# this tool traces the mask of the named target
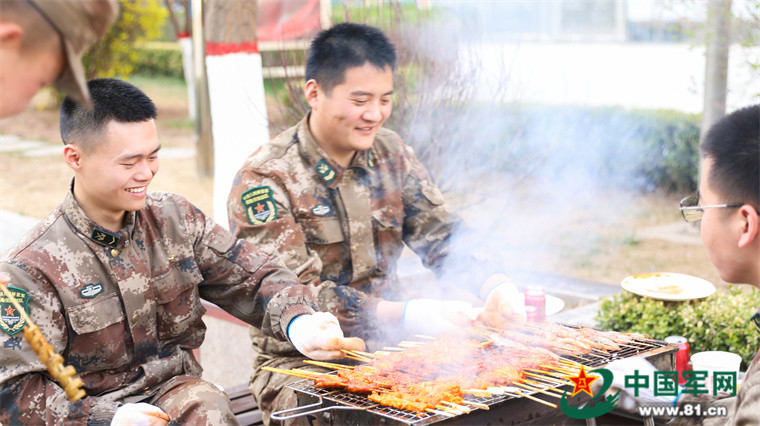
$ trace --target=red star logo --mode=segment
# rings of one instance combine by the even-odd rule
[[[257,212],[262,212],[264,209],[264,205],[260,204],[257,204],[255,208]]]
[[[9,306],[9,307],[5,309],[6,313],[6,315],[10,316],[14,314],[15,310],[13,307]]]
[[[582,365],[578,376],[569,376],[568,379],[574,383],[574,388],[571,397],[577,394],[582,391],[587,393],[593,397],[593,393],[591,391],[590,384],[599,378],[598,376],[595,377],[587,376],[585,370]]]

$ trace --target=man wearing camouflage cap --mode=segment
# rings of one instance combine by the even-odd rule
[[[392,111],[393,73],[396,63],[396,49],[378,28],[345,22],[322,32],[312,41],[306,66],[305,96],[311,110],[304,119],[250,156],[235,178],[228,202],[230,228],[238,236],[279,254],[285,262],[318,295],[319,309],[336,314],[345,333],[380,343],[397,337],[394,330],[431,335],[455,332],[475,310],[453,290],[469,290],[468,299],[478,303],[477,295],[484,300],[487,311],[511,316],[519,307],[511,304],[521,296],[505,276],[490,269],[494,266],[477,260],[458,243],[473,237],[412,151],[396,133],[381,127]],[[286,342],[276,342],[252,328],[253,345],[257,355],[251,388],[268,423],[272,412],[296,405],[295,392],[284,386],[293,378],[263,371],[258,367],[303,368],[303,358]],[[405,301],[396,271],[398,260],[406,245],[445,283],[455,288],[437,289],[442,299],[426,297]]]
[[[84,51],[106,32],[118,15],[118,0],[0,0],[0,118],[16,114],[23,110],[40,88],[54,82],[62,90],[75,101],[90,107],[91,103],[81,62]]]

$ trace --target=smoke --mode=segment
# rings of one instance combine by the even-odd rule
[[[414,81],[414,98],[393,112],[400,115],[391,125],[410,144],[448,198],[466,220],[470,231],[456,236],[455,248],[442,279],[444,296],[468,279],[480,281],[485,278],[474,272],[470,260],[474,256],[508,275],[521,271],[551,271],[560,258],[570,253],[593,253],[607,230],[620,225],[620,214],[632,209],[630,194],[655,189],[656,185],[646,166],[658,152],[642,141],[646,139],[641,121],[643,117],[619,107],[550,106],[521,103],[519,82],[511,81],[509,70],[483,67],[488,63],[506,63],[505,58],[494,58],[494,49],[481,49],[486,34],[465,27],[469,24],[479,25],[478,17],[461,14],[451,21],[441,20],[407,34],[403,48],[416,53],[404,55],[423,61],[418,70],[430,71]],[[400,266],[401,275],[413,275],[418,266],[406,260]],[[493,101],[483,101],[476,95],[491,92]],[[466,40],[454,34],[466,34]]]

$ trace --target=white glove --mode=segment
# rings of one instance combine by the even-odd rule
[[[160,426],[167,425],[170,420],[169,416],[160,408],[146,403],[127,403],[118,408],[111,422],[111,426]]]
[[[311,314],[300,315],[290,322],[287,332],[290,340],[299,352],[308,357],[317,360],[326,360],[339,359],[345,356],[341,349],[364,351],[366,347],[363,340],[358,338],[345,338],[337,318],[330,313],[322,312]]]
[[[436,336],[440,334],[451,334],[458,335],[465,331],[461,328],[468,326],[471,320],[472,305],[468,302],[452,300],[424,299],[412,299],[405,305],[403,317],[403,326],[406,332],[412,334],[422,334],[432,336]]]
[[[523,296],[505,274],[495,274],[486,281],[486,286],[494,285],[487,295],[484,308],[486,311],[497,312],[506,317],[515,317],[526,321],[526,314]]]

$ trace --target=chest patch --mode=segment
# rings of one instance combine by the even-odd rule
[[[272,221],[277,218],[277,207],[273,198],[273,190],[268,186],[260,186],[251,189],[242,194],[241,201],[245,210],[248,221],[253,225],[261,225]]]
[[[26,321],[15,305],[11,301],[10,297],[3,292],[0,292],[0,330],[9,335],[14,335],[21,331],[26,324]],[[22,308],[28,313],[29,310],[28,305],[30,298],[29,293],[25,290],[8,285],[7,289]]]
[[[80,294],[83,298],[92,299],[103,291],[103,287],[101,283],[96,284],[90,283],[85,286],[80,290]]]
[[[320,204],[312,208],[311,211],[315,216],[324,216],[330,213],[331,210],[329,206],[324,204]]]

